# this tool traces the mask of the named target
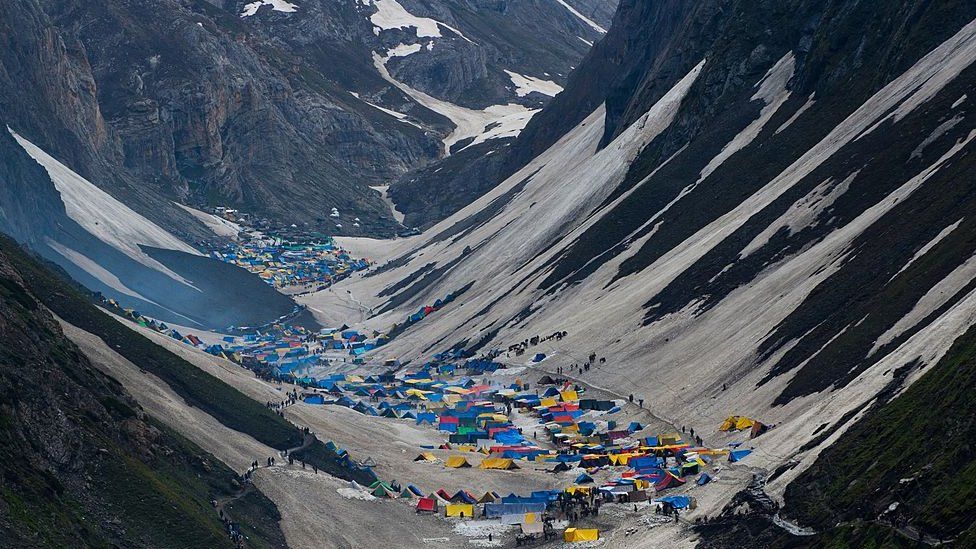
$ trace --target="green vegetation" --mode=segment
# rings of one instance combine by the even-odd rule
[[[882,524],[897,523],[923,535],[945,540],[957,538],[974,539],[976,514],[976,415],[971,396],[976,393],[976,327],[956,341],[944,358],[900,396],[870,411],[866,417],[851,427],[835,444],[824,451],[814,465],[788,487],[785,496],[787,513],[803,522],[824,530],[843,521],[871,521],[883,514],[887,517]],[[841,542],[853,533],[830,534]],[[864,539],[879,539],[874,533]]]

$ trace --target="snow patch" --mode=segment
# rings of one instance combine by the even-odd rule
[[[374,0],[373,4],[377,10],[370,18],[370,22],[374,25],[374,29],[388,30],[406,28],[414,28],[417,38],[429,37],[434,38],[443,37],[440,30],[441,26],[450,30],[468,42],[474,43],[457,29],[439,21],[430,18],[414,16],[395,0]]]
[[[531,93],[536,92],[552,97],[563,91],[563,88],[555,82],[524,75],[512,71],[504,70],[516,87],[516,93],[519,97],[523,97]]]
[[[590,19],[586,17],[574,8],[564,0],[555,0],[581,21],[592,28],[600,34],[606,34],[607,30],[602,27]]]
[[[456,127],[443,141],[446,155],[450,154],[451,147],[461,141],[474,138],[465,148],[492,139],[517,136],[538,110],[533,110],[517,104],[495,105],[480,111],[466,108],[434,97],[411,87],[393,78],[386,67],[386,62],[390,59],[373,52],[374,65],[381,76],[423,106],[451,120]]]
[[[257,0],[245,5],[240,15],[243,18],[255,15],[262,6],[270,6],[273,11],[288,13],[292,13],[296,11],[298,7],[296,4],[292,4],[285,0]]]
[[[769,120],[790,96],[787,85],[793,75],[795,66],[795,58],[792,50],[782,57],[764,76],[756,85],[759,89],[749,100],[762,100],[765,105],[761,110],[759,117],[751,123],[731,140],[702,170],[698,179],[699,183],[705,179],[726,160],[734,154],[748,145],[755,139]]]
[[[815,92],[810,95],[805,103],[786,121],[773,133],[776,135],[786,129],[811,107],[816,103],[815,98]]]

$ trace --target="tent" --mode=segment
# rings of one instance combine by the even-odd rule
[[[370,486],[370,492],[374,497],[389,498],[395,498],[397,494],[390,485],[384,482],[378,480]]]
[[[583,529],[571,527],[564,530],[564,542],[576,542],[595,541],[599,539],[599,534],[597,529]]]
[[[417,462],[418,461],[428,462],[432,463],[438,461],[435,455],[429,452],[423,452],[416,457],[413,461]]]
[[[479,468],[484,469],[491,469],[510,470],[519,469],[519,467],[512,459],[502,458],[486,458],[480,463]]]
[[[449,517],[474,518],[474,508],[473,504],[447,504],[445,507],[446,516]]]
[[[450,503],[459,503],[472,504],[477,503],[477,499],[469,493],[463,490],[458,490],[450,499]]]
[[[412,491],[407,488],[405,488],[400,492],[399,497],[405,499],[411,499],[416,496],[415,495]]]
[[[720,425],[720,431],[727,431],[751,429],[756,420],[743,416],[730,416]]]
[[[493,503],[498,499],[497,494],[489,491],[484,494],[477,502],[478,504]]]
[[[731,462],[736,462],[740,461],[747,456],[752,453],[752,450],[746,449],[740,450],[734,450],[730,451],[728,460]]]
[[[418,513],[423,512],[437,512],[438,505],[436,498],[427,497],[423,497],[418,500],[416,507],[416,510]]]
[[[656,502],[669,503],[673,507],[679,509],[691,507],[692,498],[684,495],[670,495],[653,500]]]
[[[696,482],[697,485],[702,486],[706,484],[712,480],[712,477],[706,472],[702,472],[698,478]]]
[[[593,483],[594,479],[589,475],[585,473],[580,473],[575,480],[575,484],[580,484]]]
[[[471,465],[464,456],[450,456],[445,463],[445,466],[451,468],[464,468],[471,467]]]
[[[680,486],[686,482],[673,474],[666,470],[664,478],[655,484],[655,490],[659,492],[672,488]]]
[[[408,484],[407,489],[412,492],[415,496],[420,497],[424,497],[422,492],[419,487],[413,484]]]
[[[765,433],[769,428],[768,426],[758,421],[754,421],[750,433],[750,438],[755,438]]]

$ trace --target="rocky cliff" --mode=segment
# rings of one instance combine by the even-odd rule
[[[446,154],[444,140],[464,125],[456,140],[475,138],[500,115],[481,110],[499,104],[524,114],[544,104],[599,34],[580,12],[555,2],[413,1],[263,3],[242,1],[166,0],[156,2],[30,0],[13,5],[0,16],[5,44],[0,56],[0,115],[17,132],[155,222],[191,238],[202,236],[201,227],[171,202],[234,206],[284,222],[336,230],[326,214],[333,207],[363,221],[360,231],[388,235],[398,226],[374,187]],[[605,16],[610,0],[579,3],[595,17]],[[528,89],[538,81],[549,82],[546,94]]]

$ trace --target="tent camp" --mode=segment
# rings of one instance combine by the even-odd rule
[[[519,466],[515,463],[513,459],[503,458],[485,458],[479,465],[479,469],[488,469],[511,470],[519,469]]]
[[[564,530],[564,542],[578,542],[595,541],[599,539],[599,531],[596,529],[583,529],[571,527]]]
[[[447,504],[445,507],[445,513],[447,517],[474,518],[474,506],[471,504]]]
[[[466,468],[471,467],[471,465],[464,456],[449,456],[444,465],[449,468]]]

